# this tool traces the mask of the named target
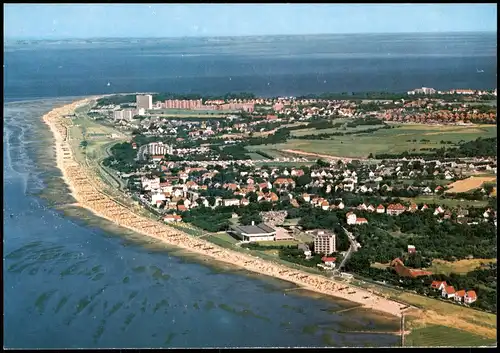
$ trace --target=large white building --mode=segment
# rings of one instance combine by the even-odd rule
[[[419,94],[435,94],[436,92],[436,90],[432,88],[425,87],[421,87],[423,88],[416,89],[412,91],[406,92],[410,95]]]
[[[160,178],[158,177],[149,178],[145,176],[141,178],[141,184],[143,189],[146,190],[156,190],[160,188]]]
[[[113,119],[116,120],[122,120],[124,117],[123,111],[121,110],[117,110],[113,111]]]
[[[154,142],[147,145],[147,153],[152,156],[160,155],[171,154],[173,153],[173,149],[172,146],[164,144],[161,142]]]
[[[252,222],[252,225],[244,226],[235,226],[231,227],[231,232],[237,236],[244,241],[256,242],[261,241],[274,241],[276,234],[276,230],[273,228],[263,223],[256,225]]]
[[[132,120],[134,115],[135,115],[135,110],[131,109],[124,109],[123,112],[123,119],[128,120],[126,121],[130,121]]]
[[[314,235],[314,252],[318,254],[330,255],[336,251],[336,237],[334,233],[323,230],[317,230],[313,233]]]
[[[224,206],[228,207],[229,206],[239,206],[240,204],[240,200],[238,199],[224,199],[223,202]]]
[[[137,109],[151,110],[153,108],[152,95],[137,95],[136,98],[136,103]]]

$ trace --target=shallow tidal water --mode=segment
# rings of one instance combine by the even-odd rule
[[[229,267],[208,263],[198,257],[151,241],[96,217],[84,210],[63,205],[73,202],[54,165],[54,151],[51,144],[51,134],[41,122],[39,117],[63,100],[9,103],[4,108],[4,240],[3,255],[4,297],[4,345],[9,348],[186,347],[255,347],[398,346],[400,337],[393,334],[354,333],[348,331],[395,331],[399,329],[399,320],[362,309],[355,309],[340,313],[335,312],[356,305],[349,302],[296,291],[284,291],[292,284]]]

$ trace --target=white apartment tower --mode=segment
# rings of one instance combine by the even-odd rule
[[[132,109],[124,109],[123,112],[123,119],[128,120],[126,121],[131,121],[133,118],[134,114],[134,110]]]
[[[316,230],[314,237],[314,252],[318,254],[322,254],[329,255],[336,252],[336,237],[334,233],[329,232],[321,230]]]
[[[137,95],[136,97],[136,101],[137,109],[151,110],[153,108],[152,95]]]
[[[116,120],[122,120],[124,118],[123,111],[124,110],[117,110],[113,111],[113,119]]]

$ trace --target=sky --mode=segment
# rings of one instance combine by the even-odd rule
[[[489,31],[497,32],[497,4],[491,4],[149,4],[4,4],[4,39],[24,38],[36,39],[127,37],[143,38],[147,37],[226,36],[316,34],[439,32],[470,32]]]

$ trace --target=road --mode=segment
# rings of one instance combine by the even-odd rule
[[[346,255],[339,266],[335,269],[334,274],[336,274],[340,273],[341,268],[343,267],[348,260],[352,253],[358,251],[359,247],[353,234],[343,227],[342,228],[347,235],[351,245],[350,246],[346,254]]]

